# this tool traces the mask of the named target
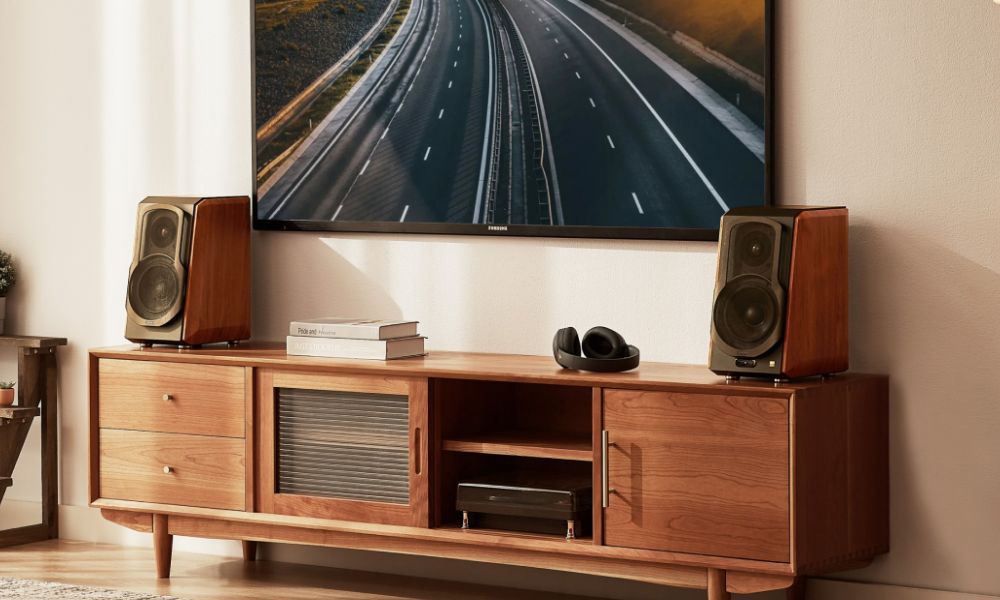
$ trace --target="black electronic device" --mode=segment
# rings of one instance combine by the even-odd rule
[[[638,348],[628,344],[620,334],[607,327],[599,326],[587,331],[583,338],[582,345],[575,327],[566,327],[557,331],[553,340],[553,356],[559,365],[568,369],[601,372],[620,372],[637,368],[640,362],[640,352]]]
[[[565,534],[567,539],[588,535],[591,529],[592,483],[587,476],[557,475],[548,472],[516,471],[494,474],[460,482],[457,489],[456,508],[463,513],[462,528],[480,527],[492,529],[504,529],[540,533]]]

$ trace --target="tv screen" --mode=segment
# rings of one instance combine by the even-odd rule
[[[285,229],[645,238],[715,239],[721,215],[731,207],[770,204],[771,58],[771,0],[256,0],[254,4],[255,160],[254,226],[263,229]]]

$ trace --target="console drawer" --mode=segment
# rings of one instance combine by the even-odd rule
[[[139,430],[245,438],[245,371],[243,367],[181,364],[141,361],[102,359],[99,364],[99,424],[101,428]]]
[[[236,510],[245,510],[245,445],[242,439],[166,433],[107,429],[101,429],[100,434],[100,496],[104,498]]]

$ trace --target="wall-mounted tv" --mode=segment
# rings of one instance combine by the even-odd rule
[[[716,239],[720,216],[729,208],[771,203],[773,0],[254,0],[255,226],[259,229],[681,239]]]

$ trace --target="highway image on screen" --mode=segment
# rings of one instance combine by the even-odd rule
[[[733,206],[763,204],[765,189],[763,0],[677,2],[678,10],[647,0],[612,3],[601,0],[375,0],[366,4],[300,0],[299,12],[319,25],[303,31],[317,39],[297,42],[293,19],[278,7],[296,2],[257,2],[257,216],[266,220],[717,228],[722,213]],[[299,54],[326,48],[321,29],[341,17],[356,18],[349,31],[337,34],[338,55],[311,59],[313,72],[296,67]],[[701,18],[690,5],[740,5],[720,18],[707,8]],[[298,77],[301,83],[287,84],[285,75]],[[671,29],[672,10],[680,26]]]

